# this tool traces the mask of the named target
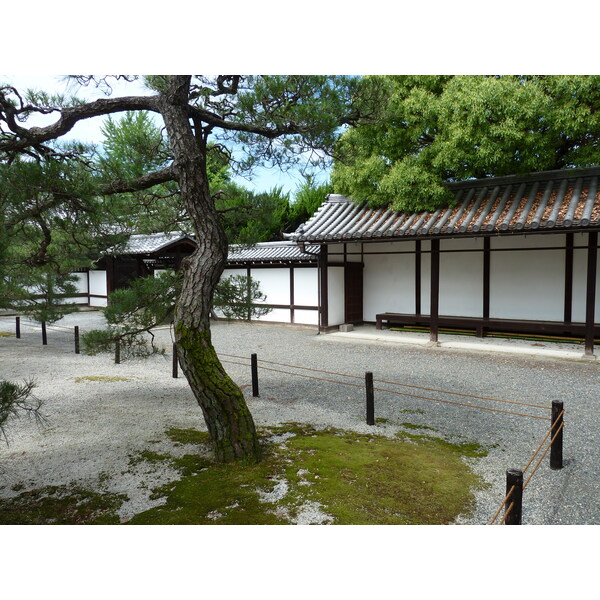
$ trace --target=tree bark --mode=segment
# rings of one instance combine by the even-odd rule
[[[181,196],[193,224],[197,243],[196,251],[183,263],[183,287],[175,310],[175,333],[180,365],[201,408],[213,443],[216,459],[222,462],[241,460],[255,462],[260,459],[260,448],[253,420],[242,392],[225,371],[212,344],[209,320],[213,293],[225,266],[227,255],[227,242],[209,190],[205,167],[206,149],[203,136],[191,128],[188,112],[189,76],[172,76],[168,89],[161,93],[159,102],[174,157],[174,166],[180,186]]]

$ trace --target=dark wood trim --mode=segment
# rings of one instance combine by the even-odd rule
[[[415,314],[420,315],[421,313],[421,296],[422,292],[421,287],[421,282],[422,270],[421,265],[422,261],[421,246],[421,241],[416,239],[415,246]]]
[[[483,318],[489,318],[490,314],[490,292],[491,270],[491,242],[490,238],[484,238],[483,261],[483,275],[482,306],[482,314]]]
[[[290,266],[289,271],[289,278],[290,300],[290,320],[293,325],[295,321],[294,308],[295,300],[294,296],[295,296],[294,268]]]
[[[115,261],[113,257],[109,256],[110,257],[106,257],[106,275],[107,293],[107,297],[114,289],[114,265]]]
[[[319,310],[319,306],[309,305],[289,305],[281,304],[261,303],[257,303],[256,306],[262,306],[275,309],[304,310]]]
[[[438,341],[439,300],[439,292],[440,274],[439,270],[440,260],[439,246],[440,244],[439,239],[431,239],[431,246],[430,285],[430,341],[434,342]]]
[[[569,232],[566,236],[565,253],[565,278],[564,301],[564,323],[571,323],[572,319],[573,278],[574,241],[574,234]]]
[[[319,257],[319,312],[320,316],[319,325],[320,329],[327,328],[329,324],[328,323],[328,249],[326,244],[322,244]]]
[[[580,337],[584,336],[586,329],[586,323],[575,323],[565,324],[559,321],[518,320],[494,318],[485,319],[477,317],[443,316],[437,318],[438,327],[444,327],[475,330],[476,332],[481,326],[499,332],[516,333],[554,334],[576,336]],[[390,312],[376,314],[376,329],[382,329],[383,322],[405,325],[416,325],[430,328],[432,321],[430,315],[417,315]],[[595,327],[596,334],[600,331],[600,327]]]
[[[585,355],[593,355],[594,351],[594,329],[595,307],[597,268],[597,256],[598,232],[590,232],[588,239],[587,272],[586,307],[585,330]]]
[[[247,298],[250,298],[251,293],[251,289],[252,271],[250,267],[247,267],[246,271],[247,283]],[[250,321],[251,319],[251,309],[249,306],[247,314],[247,320]]]
[[[230,262],[226,264],[225,270],[230,269],[237,269],[246,268],[249,266],[253,269],[264,269],[287,268],[291,267],[296,268],[318,268],[318,262],[316,259],[315,262],[307,263],[299,263],[291,261],[263,263],[258,263],[250,261]]]

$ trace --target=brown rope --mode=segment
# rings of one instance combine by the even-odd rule
[[[527,480],[523,485],[523,491],[527,486],[543,460],[550,449],[556,438],[561,431],[564,427],[564,421],[560,426],[551,440],[550,444],[548,446],[538,462]]]
[[[512,510],[515,504],[516,503],[512,502],[511,503],[508,507],[502,519],[499,524],[502,525],[505,523],[506,519]]]
[[[381,388],[375,388],[373,390],[425,400],[429,400],[439,402],[472,408],[476,408],[493,412],[497,412],[546,420],[548,418],[522,413],[518,413],[510,411],[506,411],[465,403],[460,403],[452,401],[433,398],[429,397],[410,394],[394,390],[389,390]],[[362,388],[364,388],[364,384],[359,384],[323,378],[297,373],[261,366],[264,370],[302,377],[332,383]]]
[[[466,394],[437,389],[391,381],[374,379],[374,382],[405,387],[446,394],[489,401],[507,403],[549,410],[549,407],[545,406],[501,399]],[[257,359],[261,362],[291,368],[312,371],[332,375],[357,379],[363,379],[363,377],[354,375],[317,369],[286,364],[262,359]]]
[[[497,511],[489,523],[491,525],[493,524],[499,515],[502,509],[506,504],[511,497],[516,487],[517,486],[513,485],[505,497]]]
[[[339,384],[356,387],[363,388],[364,385],[328,379],[303,374],[299,373],[295,373],[261,366],[261,369],[290,375],[294,376],[298,376],[331,383]]]
[[[411,394],[404,392],[379,388],[374,388],[374,390],[395,394],[401,395],[413,398],[427,400],[460,406],[479,409],[488,411],[514,415],[519,416],[529,417],[537,419],[548,420],[548,418],[524,413],[520,413],[475,405],[467,403],[463,403],[447,400]]]
[[[548,438],[552,433],[557,424],[559,419],[563,417],[565,410],[564,412],[564,408],[559,415],[557,419],[551,426],[549,430],[540,444],[523,470],[523,474],[525,474],[535,458]]]

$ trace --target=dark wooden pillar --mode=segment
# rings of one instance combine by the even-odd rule
[[[289,280],[290,290],[290,321],[292,324],[295,322],[294,307],[295,301],[294,297],[295,293],[294,282],[294,267],[290,265],[289,270],[289,276],[290,282]]]
[[[431,239],[431,255],[430,278],[430,341],[434,342],[438,342],[438,327],[439,305],[439,287],[440,275],[439,271],[440,257],[440,243],[439,239]]]
[[[565,260],[565,274],[564,307],[564,320],[565,324],[570,324],[572,321],[572,307],[573,285],[573,268],[574,246],[574,233],[566,233]]]
[[[247,296],[249,303],[251,300],[251,286],[252,274],[251,267],[247,267],[246,271],[247,283]],[[252,314],[252,310],[250,306],[248,304],[247,321],[251,321]]]
[[[490,318],[490,291],[491,261],[491,238],[485,237],[483,240],[483,263],[482,286],[482,318],[485,320]],[[483,324],[477,327],[476,333],[477,337],[483,337],[486,330],[485,325]]]
[[[328,249],[326,244],[322,244],[319,257],[319,302],[320,324],[320,329],[324,329],[328,327]]]
[[[422,258],[421,240],[417,240],[415,243],[415,314],[420,316],[421,312],[421,256]]]
[[[110,256],[106,258],[106,268],[107,290],[107,296],[114,290],[114,258]]]
[[[482,316],[484,319],[488,319],[490,315],[490,281],[491,249],[491,239],[485,236],[484,241],[483,264],[483,297]]]
[[[588,236],[587,276],[585,337],[585,355],[592,355],[594,350],[594,334],[596,283],[598,232],[590,232]]]

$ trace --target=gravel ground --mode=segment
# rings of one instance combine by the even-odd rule
[[[231,375],[243,387],[258,427],[292,421],[391,435],[407,429],[405,423],[435,428],[435,434],[456,441],[478,442],[490,450],[487,457],[472,461],[473,467],[491,486],[477,492],[475,513],[457,518],[457,524],[486,524],[495,513],[504,495],[506,468],[524,468],[549,428],[547,421],[376,391],[376,418],[385,420],[372,427],[365,425],[364,389],[298,376],[310,373],[301,370],[294,376],[266,369],[291,370],[271,362],[358,375],[372,370],[376,379],[550,407],[553,398],[565,402],[565,468],[551,471],[546,456],[524,493],[523,523],[528,524],[600,524],[600,440],[597,401],[600,389],[599,364],[470,352],[456,349],[375,343],[329,335],[317,335],[314,329],[268,325],[218,322],[213,326],[213,342],[225,361],[243,362],[228,355],[247,357],[257,352],[259,362],[260,398],[251,398],[249,365],[224,363]],[[42,347],[39,329],[23,324],[23,339],[0,337],[0,377],[18,381],[33,376],[38,384],[37,395],[44,400],[48,426],[41,429],[26,418],[9,422],[10,446],[0,449],[0,498],[16,495],[15,485],[29,489],[72,482],[130,496],[119,514],[123,520],[161,501],[149,499],[149,488],[176,478],[176,472],[131,466],[130,459],[148,448],[159,453],[183,451],[163,438],[167,428],[205,428],[200,412],[183,377],[172,379],[170,356],[115,365],[109,356],[74,355],[72,333],[65,328],[77,324],[84,330],[103,324],[101,312],[84,312],[68,316],[48,331],[49,345]],[[404,388],[408,393],[547,417],[550,411]],[[127,381],[104,382],[76,381],[77,377],[95,375],[127,377]],[[169,328],[157,331],[157,340],[170,349]],[[14,318],[1,318],[0,331],[14,331]],[[332,380],[341,378],[313,372],[309,374]]]

